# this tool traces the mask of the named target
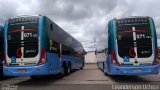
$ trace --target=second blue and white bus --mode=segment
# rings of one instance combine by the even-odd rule
[[[84,50],[82,46],[79,42],[66,32],[60,27],[48,18],[49,17],[38,15],[40,16],[22,16],[8,19],[5,24],[4,40],[5,44],[5,58],[3,63],[3,67],[4,75],[7,76],[31,76],[33,79],[35,76],[42,75],[59,74],[63,76],[68,75],[71,71],[72,70],[78,68],[83,68],[84,64]]]
[[[110,20],[108,24],[107,32],[105,33],[106,35],[105,44],[102,45],[103,49],[99,50],[97,50],[97,63],[100,69],[102,69],[107,76],[107,74],[112,75],[141,75],[154,74],[158,74],[159,72],[159,67],[158,52],[157,41],[156,30],[153,19],[150,17],[129,17],[125,18],[122,18]]]

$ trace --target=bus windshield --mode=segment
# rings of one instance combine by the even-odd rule
[[[118,53],[121,58],[123,58],[125,56],[129,56],[131,58],[135,58],[135,56],[137,56],[137,58],[146,58],[151,56],[152,54],[152,36],[151,32],[150,23],[148,18],[129,18],[125,19],[118,19],[116,22],[116,31],[117,29],[116,35],[117,39]],[[137,54],[137,55],[135,55],[135,51]]]
[[[11,19],[9,20],[8,29],[7,37],[8,47],[8,57],[10,58],[14,57],[19,58],[29,58],[37,56],[38,52],[38,17],[19,17],[21,18],[17,18]]]

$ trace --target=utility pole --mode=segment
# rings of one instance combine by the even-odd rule
[[[95,58],[95,62],[97,62],[96,53],[97,53],[96,44],[96,38],[94,36],[94,40],[93,44],[94,42],[94,46]]]
[[[94,38],[94,47],[96,51],[95,42],[96,44],[96,38]]]

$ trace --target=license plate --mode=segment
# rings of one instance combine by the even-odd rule
[[[19,69],[19,72],[26,72],[26,69]]]
[[[136,72],[140,72],[142,70],[138,68],[134,68],[133,71]]]

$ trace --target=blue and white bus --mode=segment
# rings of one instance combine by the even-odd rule
[[[3,59],[2,61],[4,54],[2,53],[3,51],[3,26],[0,26],[0,75],[4,74],[3,73]]]
[[[83,68],[84,64],[84,50],[82,46],[79,42],[66,32],[60,27],[48,18],[49,17],[38,15],[40,16],[23,16],[11,18],[6,21],[4,28],[5,28],[4,32],[5,52],[5,58],[3,63],[3,67],[4,75],[7,76],[28,76],[35,77],[38,75],[40,75],[61,74],[62,76],[67,75],[71,72],[71,70],[78,68]]]
[[[103,46],[104,48],[100,50],[97,50],[96,54],[98,67],[104,71],[105,75],[109,74],[110,75],[139,75],[154,74],[158,74],[159,72],[159,67],[158,52],[157,41],[156,30],[153,19],[149,17],[129,17],[125,18],[115,19],[109,21],[108,26],[108,31],[106,34],[106,39],[104,42],[107,44],[103,44]]]

